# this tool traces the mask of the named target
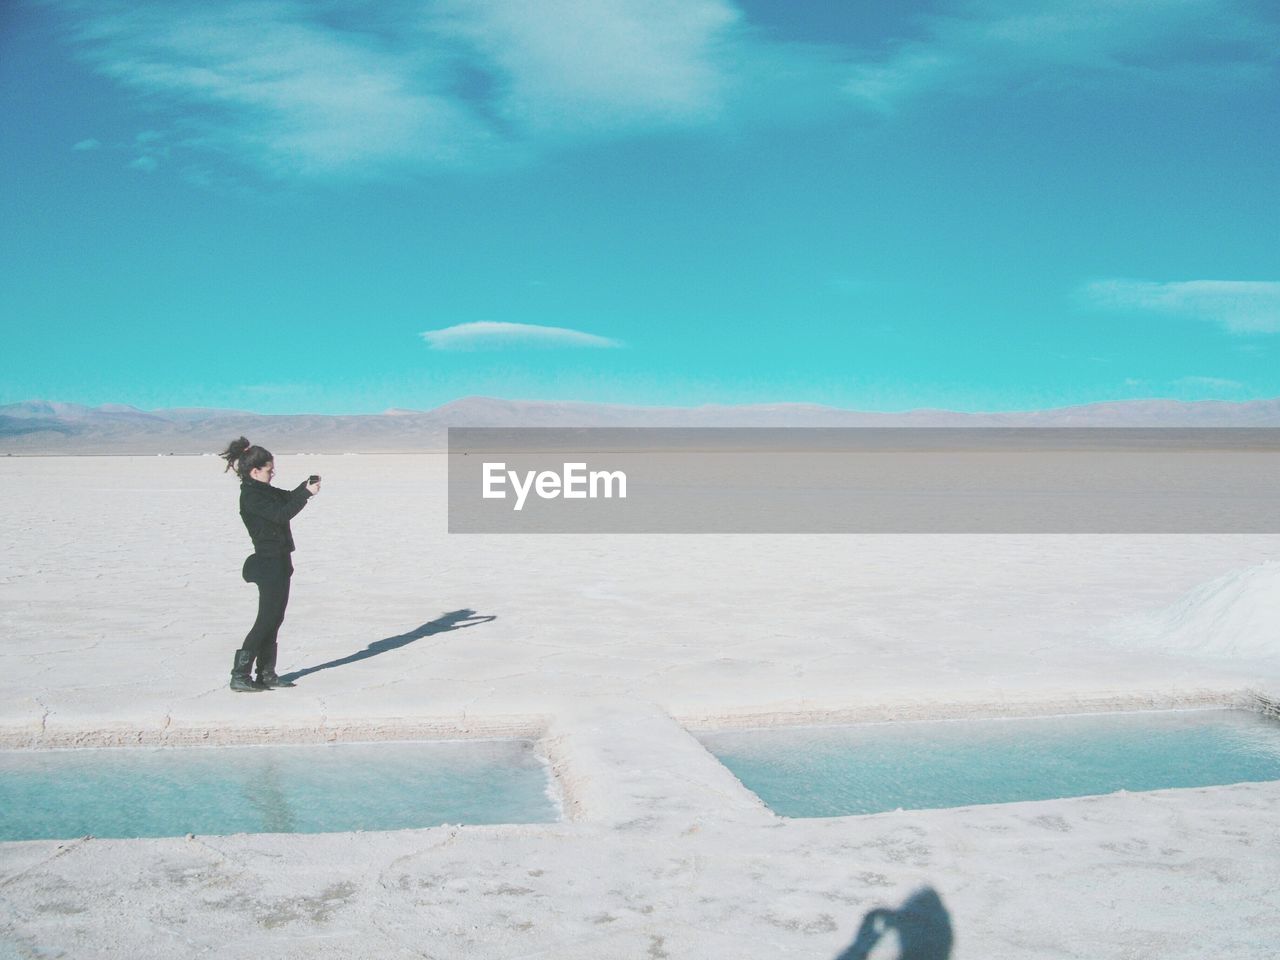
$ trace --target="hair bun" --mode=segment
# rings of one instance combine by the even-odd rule
[[[239,474],[239,462],[253,447],[246,437],[242,436],[230,442],[227,447],[220,455],[227,463],[227,470],[235,469]]]

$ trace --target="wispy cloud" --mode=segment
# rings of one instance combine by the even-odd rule
[[[1240,0],[1145,0],[1139,3],[1118,3],[1113,0],[955,0],[946,11],[921,18],[922,38],[895,46],[888,56],[856,65],[845,89],[856,101],[889,112],[915,95],[940,89],[959,94],[983,93],[1001,85],[1066,86],[1090,77],[1113,76],[1132,82],[1174,79],[1202,83],[1233,79],[1261,79],[1274,75],[1279,29]]]
[[[1176,385],[1195,388],[1226,392],[1230,392],[1243,389],[1244,384],[1235,380],[1209,376],[1185,376],[1176,381]]]
[[[1205,280],[1174,282],[1159,282],[1114,279],[1089,283],[1081,292],[1088,303],[1104,309],[1120,311],[1139,311],[1204,320],[1216,323],[1237,334],[1280,332],[1280,282]]]
[[[741,15],[725,0],[609,0],[542,0],[536,4],[521,0],[453,0],[442,5],[447,17],[430,25],[434,32],[468,43],[500,92],[493,105],[507,121],[525,130],[540,133],[569,133],[697,122],[721,110],[728,80],[720,48],[735,39],[732,33]]]
[[[379,176],[400,168],[419,170],[523,156],[561,138],[604,136],[710,121],[719,114],[733,80],[734,45],[752,42],[729,0],[547,0],[543,2],[445,0],[427,5],[409,0],[386,0],[376,5],[347,0],[318,4],[301,0],[236,0],[214,4],[192,0],[48,0],[71,20],[75,43],[97,70],[167,111],[194,149],[239,158],[277,175]]]
[[[239,387],[239,391],[256,396],[290,396],[304,394],[314,389],[313,385],[301,383],[265,383],[261,384],[246,384]]]
[[[88,138],[79,141],[73,145],[72,150],[82,152],[91,151],[99,149],[102,145],[100,141],[94,138]]]
[[[473,322],[425,332],[420,335],[432,349],[456,350],[498,349],[516,347],[539,347],[612,348],[622,346],[621,342],[600,336],[567,328],[507,322]]]
[[[1217,76],[1271,77],[1278,28],[1260,21],[1241,0],[951,0],[949,12],[916,19],[919,39],[898,41],[882,58],[857,60],[847,47],[774,40],[731,0],[433,0],[324,0],[44,0],[65,15],[73,42],[97,71],[129,90],[166,122],[166,136],[182,164],[235,161],[279,177],[373,177],[521,161],[569,143],[657,131],[749,123],[785,123],[862,103],[890,111],[911,95],[940,89],[979,92],[1009,81],[1051,83],[1086,73],[1120,74],[1125,80],[1201,71]]]
[[[431,88],[447,84],[432,66],[430,51],[388,41],[374,27],[338,26],[323,19],[340,11],[340,5],[317,5],[280,0],[212,4],[187,2],[68,2],[59,4],[74,17],[76,39],[97,70],[169,109],[175,121],[205,152],[231,154],[279,174],[354,172],[411,156],[441,160],[484,132],[447,96]]]

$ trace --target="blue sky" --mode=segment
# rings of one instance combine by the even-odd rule
[[[1013,410],[1142,397],[1242,400],[1280,395],[1280,20],[1273,4],[1243,0],[950,0],[934,3],[776,0],[442,0],[438,2],[104,0],[16,0],[0,12],[1,317],[4,333],[0,403],[30,399],[334,413],[429,407],[468,395],[669,405],[794,401],[867,409]]]

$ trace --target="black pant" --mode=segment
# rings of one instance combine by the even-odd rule
[[[241,649],[251,653],[256,660],[258,677],[275,671],[277,652],[277,634],[283,620],[288,601],[293,568],[288,555],[278,557],[253,554],[245,563],[244,580],[258,584],[259,604],[256,620],[245,639]]]

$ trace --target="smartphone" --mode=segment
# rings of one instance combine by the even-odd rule
[[[313,485],[320,482],[321,478],[319,475],[310,475],[308,480],[308,484]]]

